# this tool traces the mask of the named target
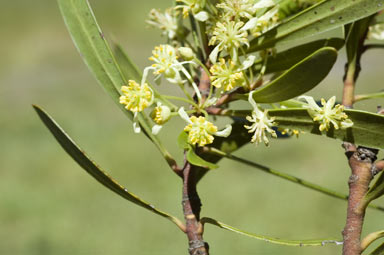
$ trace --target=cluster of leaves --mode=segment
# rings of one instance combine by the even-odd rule
[[[89,68],[101,85],[133,123],[135,133],[143,132],[161,152],[171,168],[176,169],[176,161],[163,145],[157,135],[172,117],[182,117],[187,123],[178,139],[181,149],[186,150],[186,159],[192,164],[200,167],[199,179],[211,168],[216,168],[219,160],[224,157],[233,158],[230,154],[249,142],[269,144],[269,137],[290,136],[302,132],[325,136],[366,146],[384,149],[384,140],[377,139],[384,127],[384,116],[360,110],[344,109],[333,97],[327,101],[322,99],[320,105],[311,97],[303,96],[304,101],[294,100],[318,85],[330,72],[337,58],[338,52],[355,34],[352,26],[346,26],[345,37],[315,40],[305,44],[297,45],[296,41],[338,28],[370,16],[383,9],[383,0],[299,0],[295,1],[279,0],[177,0],[174,6],[164,12],[151,10],[148,23],[161,29],[168,42],[155,47],[150,58],[151,64],[141,73],[119,45],[115,44],[110,47],[97,23],[87,0],[57,0],[73,40]],[[40,117],[67,152],[88,172],[101,183],[126,199],[169,219],[183,229],[182,223],[175,217],[163,212],[129,192],[94,164],[46,112],[35,106]],[[204,222],[260,239],[291,245],[321,245],[328,240],[308,241],[285,241],[246,233],[206,217]],[[178,86],[186,97],[160,94],[149,80],[151,72],[157,85]],[[381,15],[369,20],[371,38],[383,37]],[[210,116],[229,116],[231,122],[221,131],[209,120]],[[297,181],[303,185],[345,200],[345,196],[307,182]],[[231,103],[238,100],[248,100],[252,109],[232,110]],[[383,92],[355,97],[359,100],[383,97]],[[373,194],[382,194],[381,177]],[[293,177],[271,171],[271,173],[294,182]],[[279,49],[292,43],[296,46],[283,50]],[[258,167],[265,171],[266,167]]]

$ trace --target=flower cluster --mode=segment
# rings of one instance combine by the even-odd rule
[[[265,49],[255,53],[247,53],[251,39],[259,36],[278,23],[278,6],[274,0],[220,0],[214,5],[211,1],[201,0],[176,0],[178,4],[162,13],[156,10],[150,12],[148,23],[160,29],[168,38],[168,44],[162,44],[154,48],[149,59],[152,64],[144,68],[141,83],[130,80],[126,86],[122,86],[121,91],[120,103],[128,110],[134,113],[134,132],[140,132],[138,113],[144,114],[145,109],[152,107],[149,115],[153,121],[152,133],[156,135],[173,116],[178,116],[185,120],[187,124],[183,129],[188,135],[188,142],[193,146],[205,146],[213,143],[215,136],[227,137],[231,134],[232,126],[228,124],[222,131],[216,125],[208,120],[211,107],[224,113],[229,111],[217,107],[226,103],[224,97],[239,92],[248,93],[248,100],[252,108],[252,113],[245,118],[249,123],[243,126],[252,135],[251,142],[256,144],[263,143],[268,146],[270,137],[277,137],[276,130],[280,130],[284,134],[299,136],[300,131],[295,129],[289,130],[278,127],[274,117],[270,117],[267,110],[258,105],[254,99],[255,87],[264,83],[263,76],[265,72],[269,56],[275,54],[275,49]],[[317,105],[312,98],[303,96],[307,103],[303,105],[315,122],[319,123],[319,131],[328,131],[332,126],[336,129],[352,127],[353,123],[344,112],[343,106],[335,104],[335,96],[327,102],[322,98],[322,107]],[[178,85],[184,94],[183,98],[157,93],[147,80],[150,73],[154,74],[154,79],[158,84],[163,76],[168,82]],[[189,31],[184,25],[184,18],[192,14],[191,20],[192,34],[188,35]],[[371,37],[381,37],[382,29],[377,26],[371,28]],[[174,104],[173,100],[183,101],[189,105],[188,113],[181,107]],[[191,87],[194,93],[189,93]],[[254,68],[256,62],[258,66]]]

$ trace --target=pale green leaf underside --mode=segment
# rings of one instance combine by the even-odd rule
[[[337,58],[337,51],[333,48],[329,47],[325,47],[318,50],[292,67],[270,83],[254,92],[253,97],[257,103],[272,103],[284,101],[298,96],[312,89],[320,83],[328,74],[332,68]],[[247,96],[243,98],[247,100]]]
[[[311,7],[296,15],[274,28],[258,38],[254,39],[250,44],[249,52],[272,47],[294,40],[302,39],[314,35],[328,31],[376,13],[384,8],[384,0],[325,0],[316,5]]]
[[[120,196],[129,201],[154,213],[164,217],[171,221],[180,227],[180,221],[175,217],[156,208],[149,203],[143,200],[134,194],[131,193],[111,177],[105,172],[85,154],[85,152],[79,147],[76,144],[56,122],[43,110],[37,106],[33,105],[34,108],[39,116],[43,122],[63,148],[83,169],[100,183]]]
[[[319,239],[315,240],[288,240],[260,235],[241,230],[223,223],[211,218],[205,217],[201,219],[201,222],[206,223],[208,223],[227,230],[259,240],[275,244],[289,246],[300,246],[298,247],[307,246],[323,246],[327,244],[335,244],[340,245],[342,244],[342,240]]]
[[[345,129],[340,129],[336,130],[333,128],[326,132],[320,132],[318,124],[313,122],[306,109],[279,109],[277,110],[269,110],[269,115],[276,118],[276,121],[280,127],[284,128],[295,129],[309,133],[330,137],[360,145],[376,148],[384,149],[384,139],[381,139],[384,128],[384,116],[357,110],[345,110],[345,111],[354,124],[351,128]]]

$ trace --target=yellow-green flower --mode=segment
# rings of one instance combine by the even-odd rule
[[[246,119],[252,124],[251,126],[245,125],[244,128],[249,129],[248,133],[255,133],[252,137],[251,142],[257,144],[264,142],[267,147],[270,143],[266,134],[270,133],[271,136],[275,138],[277,137],[276,132],[271,128],[276,125],[274,117],[270,118],[267,110],[261,111],[258,107],[252,96],[254,92],[253,90],[249,95],[248,100],[253,107],[252,116],[247,116]]]
[[[213,35],[209,41],[209,45],[217,45],[212,51],[210,55],[210,59],[212,63],[215,63],[218,55],[219,51],[226,50],[230,54],[232,59],[236,61],[238,54],[238,48],[243,44],[250,46],[247,37],[248,33],[240,28],[243,28],[244,23],[240,21],[237,22],[233,21],[223,23],[221,22],[217,22],[213,32]]]
[[[151,65],[154,69],[154,74],[159,75],[163,73],[164,73],[166,77],[174,77],[176,72],[177,74],[179,70],[179,68],[177,68],[179,64],[178,59],[175,48],[169,45],[159,45],[161,46],[156,46],[152,52],[153,55],[148,59],[155,62],[156,63]]]
[[[194,116],[189,117],[182,107],[178,110],[180,117],[184,119],[188,124],[183,130],[188,133],[188,143],[193,145],[198,144],[198,146],[204,146],[210,144],[214,141],[214,136],[228,137],[231,133],[232,127],[231,125],[227,125],[225,129],[221,131],[218,131],[218,128],[212,123],[206,120],[206,118],[201,116],[198,117]]]
[[[220,58],[219,62],[215,64],[210,68],[210,72],[212,73],[211,79],[212,85],[218,88],[222,87],[223,85],[224,91],[228,91],[234,88],[235,87],[242,86],[245,80],[244,79],[243,72],[238,70],[235,63],[231,60],[229,61],[229,65],[226,64],[224,58]]]
[[[205,119],[206,118],[201,116],[199,117],[193,116],[189,119],[191,123],[184,128],[184,131],[188,132],[188,142],[193,145],[197,144],[196,143],[200,146],[205,146],[206,144],[210,144],[213,142],[214,138],[212,134],[216,133],[218,129],[210,122]]]
[[[353,122],[349,119],[347,115],[344,111],[344,106],[339,104],[335,105],[336,98],[335,96],[331,97],[327,102],[322,97],[321,101],[322,107],[318,106],[312,97],[306,96],[302,96],[298,98],[302,98],[306,100],[308,104],[304,104],[303,107],[306,108],[309,114],[313,119],[313,121],[320,123],[319,130],[322,131],[328,131],[332,124],[335,129],[345,129],[353,126]]]
[[[129,79],[128,86],[123,86],[122,85],[121,90],[123,94],[120,98],[120,103],[124,105],[127,110],[134,112],[140,112],[152,104],[153,100],[153,93],[151,89],[148,85],[147,83],[140,85],[134,81]]]

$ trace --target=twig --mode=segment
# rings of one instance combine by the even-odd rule
[[[204,242],[202,235],[203,233],[203,227],[200,222],[200,218],[201,202],[196,189],[196,184],[197,184],[195,176],[196,168],[188,162],[186,162],[183,171],[183,188],[182,192],[183,196],[182,203],[186,225],[186,232],[189,242],[189,255],[208,255],[208,244]]]

